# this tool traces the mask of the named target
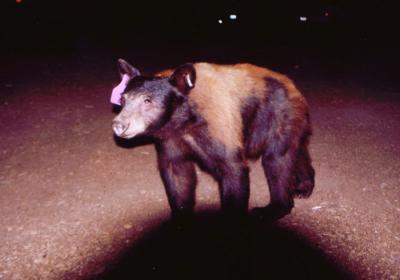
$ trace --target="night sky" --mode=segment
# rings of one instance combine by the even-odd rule
[[[343,1],[296,1],[296,5],[289,1],[234,1],[230,0],[218,1],[76,1],[23,0],[11,1],[7,0],[1,2],[1,32],[2,48],[10,50],[27,50],[38,49],[71,51],[75,49],[95,45],[119,47],[133,47],[160,44],[208,44],[225,42],[251,46],[253,44],[335,47],[352,46],[362,47],[393,48],[398,47],[398,11],[393,6],[383,1],[365,2]],[[235,20],[228,18],[232,14],[237,16]],[[300,17],[307,19],[301,22]]]

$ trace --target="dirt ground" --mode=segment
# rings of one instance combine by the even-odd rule
[[[399,89],[386,84],[364,82],[343,77],[335,79],[305,74],[294,76],[295,81],[309,101],[314,131],[310,147],[316,173],[316,188],[310,199],[297,201],[292,214],[272,225],[252,221],[242,228],[226,229],[215,211],[219,208],[217,186],[208,175],[198,171],[200,182],[197,189],[197,221],[188,229],[177,229],[168,223],[169,207],[156,166],[155,148],[148,141],[124,142],[114,139],[110,125],[114,114],[108,101],[111,89],[119,81],[114,69],[87,69],[60,63],[38,69],[27,62],[22,70],[10,63],[0,85],[0,245],[0,279],[161,279],[294,279],[400,279],[400,108]],[[266,204],[269,198],[267,185],[258,161],[251,164],[251,208]]]

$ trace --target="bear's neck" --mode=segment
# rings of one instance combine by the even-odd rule
[[[177,107],[171,115],[170,119],[164,124],[161,128],[154,132],[153,136],[161,140],[172,137],[177,137],[181,136],[185,134],[193,128],[199,126],[204,125],[204,120],[186,101],[184,103]]]

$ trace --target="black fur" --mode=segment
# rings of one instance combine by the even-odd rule
[[[182,65],[176,69],[174,73],[170,78],[169,80],[171,84],[177,88],[181,93],[186,94],[194,87],[196,80],[196,73],[192,63],[188,63],[183,65]],[[191,85],[187,83],[186,77],[188,77],[191,83]]]
[[[156,142],[156,146],[158,157],[158,164],[161,176],[164,183],[169,202],[172,212],[172,216],[179,219],[189,217],[193,214],[193,210],[195,202],[195,188],[197,181],[193,160],[192,162],[188,147],[182,142],[177,139],[172,138],[167,140],[160,140]]]
[[[305,198],[309,197],[312,193],[314,187],[315,181],[315,171],[311,164],[311,158],[309,154],[308,147],[309,138],[311,134],[309,115],[307,115],[307,127],[304,131],[302,136],[300,140],[300,146],[297,152],[296,158],[295,171],[295,195],[299,197],[303,197]]]
[[[200,114],[198,114],[194,108],[189,107],[187,103],[182,103],[182,105],[176,108],[168,123],[154,135],[158,138],[157,145],[160,172],[167,191],[172,212],[174,217],[186,217],[192,215],[194,203],[194,196],[195,174],[192,169],[194,162],[198,164],[201,168],[211,174],[220,185],[221,207],[225,213],[245,214],[248,208],[249,188],[249,171],[239,153],[231,158],[227,156],[227,152],[222,144],[215,142],[209,134],[207,128],[207,124]],[[195,145],[191,145],[184,141],[184,137],[190,137],[195,141]],[[192,188],[192,191],[178,191],[184,189],[189,189],[189,184]],[[177,184],[178,180],[182,184]]]
[[[178,68],[170,78],[146,78],[138,76],[131,80],[126,91],[146,92],[161,101],[163,114],[147,128],[147,133],[155,136],[159,168],[166,190],[173,217],[184,218],[192,216],[195,202],[195,188],[197,181],[194,164],[195,162],[203,169],[211,174],[219,184],[222,211],[226,213],[238,215],[247,213],[249,196],[249,171],[245,158],[257,159],[262,156],[262,163],[270,190],[271,203],[266,207],[255,210],[263,215],[274,220],[290,212],[294,204],[294,195],[306,197],[310,195],[314,186],[314,171],[308,151],[308,140],[311,132],[308,114],[304,116],[304,123],[294,124],[293,105],[289,99],[289,94],[283,83],[275,79],[265,78],[266,92],[263,99],[254,94],[244,102],[241,108],[241,113],[243,124],[243,137],[244,151],[227,151],[225,146],[211,137],[205,120],[193,103],[189,104],[188,97],[196,79],[196,74],[192,64],[187,64]],[[191,83],[187,84],[186,75],[190,75]],[[300,129],[301,133],[295,132]]]
[[[127,86],[125,90],[127,92],[140,89],[141,90],[146,90],[154,94],[155,94],[160,91],[161,91],[162,85],[157,83],[151,83],[152,81],[161,80],[161,79],[162,78],[158,77],[137,76],[136,77],[130,80],[129,81]]]
[[[244,134],[246,151],[247,157],[256,158],[262,155],[262,163],[270,191],[270,204],[264,208],[260,208],[256,210],[264,217],[278,218],[285,215],[290,212],[294,205],[293,199],[295,195],[306,197],[310,195],[314,186],[314,171],[311,165],[311,160],[307,149],[308,139],[311,133],[309,127],[309,116],[305,116],[306,124],[302,128],[303,132],[300,139],[296,139],[297,135],[293,132],[292,115],[292,109],[285,86],[280,82],[271,78],[266,78],[267,95],[265,100],[261,102],[254,97],[249,98],[242,108],[242,114],[244,125]]]
[[[129,76],[131,78],[138,76],[140,76],[140,71],[135,68],[123,59],[118,59],[118,69],[121,76],[121,77],[125,74]]]

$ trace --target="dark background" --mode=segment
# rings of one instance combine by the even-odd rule
[[[93,1],[3,0],[1,4],[1,40],[0,49],[3,62],[0,72],[5,80],[12,81],[16,70],[25,81],[32,79],[42,79],[42,73],[87,73],[93,70],[102,69],[103,73],[114,73],[117,80],[116,60],[122,57],[130,62],[145,74],[168,67],[174,67],[182,63],[203,61],[229,64],[247,62],[270,68],[284,73],[295,79],[302,75],[315,78],[328,78],[334,81],[352,79],[365,83],[385,83],[395,86],[398,76],[398,66],[400,62],[398,31],[400,25],[398,10],[392,1],[287,1],[235,1],[231,0],[211,1]],[[230,20],[229,14],[237,14],[237,20]],[[299,17],[308,17],[305,23]]]
[[[223,45],[240,48],[264,47],[277,48],[335,50],[335,52],[350,56],[362,50],[367,50],[376,57],[381,55],[383,60],[397,55],[399,29],[398,12],[393,3],[382,1],[258,1],[251,0],[245,1],[222,0],[218,1],[59,1],[37,0],[23,0],[19,3],[9,0],[3,0],[1,6],[1,48],[10,53],[22,52],[27,53],[49,52],[78,53],[106,49],[157,49],[161,50],[165,47],[199,46],[204,47]],[[237,14],[238,19],[234,21],[229,19],[230,13]],[[307,16],[307,22],[300,22],[299,16]],[[218,24],[219,19],[223,19],[223,24]]]
[[[367,83],[385,83],[395,86],[398,78],[399,52],[399,12],[394,3],[387,1],[324,1],[320,0],[306,1],[241,1],[237,0],[203,1],[92,1],[2,0],[1,4],[0,55],[3,61],[0,71],[4,80],[8,82],[13,80],[17,71],[26,82],[30,79],[42,79],[43,73],[87,73],[95,69],[102,69],[103,73],[114,73],[117,80],[116,59],[123,57],[145,73],[176,66],[182,63],[203,61],[228,64],[244,62],[252,63],[285,73],[295,79],[300,75],[316,78],[328,78],[335,81],[351,79]],[[230,14],[237,14],[237,20],[228,19]],[[300,17],[308,17],[306,22],[300,21]]]

